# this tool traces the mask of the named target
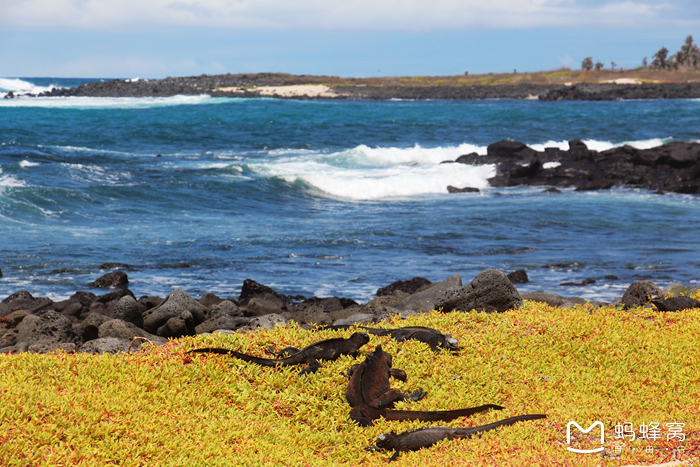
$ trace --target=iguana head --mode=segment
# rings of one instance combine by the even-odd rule
[[[368,334],[366,333],[354,333],[350,336],[349,340],[356,344],[357,348],[361,347],[368,343],[370,339]]]
[[[375,442],[376,447],[381,449],[390,450],[394,449],[397,443],[397,436],[395,432],[391,431],[392,432],[379,435]]]
[[[458,340],[457,339],[452,337],[450,333],[445,335],[445,340],[444,347],[451,350],[459,350]]]

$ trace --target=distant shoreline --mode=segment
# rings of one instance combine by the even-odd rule
[[[270,97],[286,99],[351,99],[374,100],[404,99],[413,100],[437,99],[460,100],[491,99],[522,99],[546,101],[571,100],[676,99],[700,98],[700,73],[647,72],[576,72],[568,70],[545,73],[434,77],[342,78],[336,77],[272,73],[207,75],[149,80],[113,80],[88,83],[68,89],[55,89],[37,95],[43,97],[168,97],[176,95],[210,95],[214,97]],[[36,96],[31,94],[14,95],[8,97]]]

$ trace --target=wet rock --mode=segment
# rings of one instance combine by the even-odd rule
[[[407,281],[401,281],[403,280],[396,281],[385,287],[379,288],[376,293],[377,296],[385,296],[393,294],[395,290],[399,290],[408,294],[414,293],[422,287],[433,284],[432,282],[425,278],[421,277],[415,277]]]
[[[492,269],[486,269],[474,278],[472,282],[466,286],[444,291],[435,303],[435,308],[440,309],[444,312],[461,311],[469,311],[473,310],[489,312],[502,312],[522,306],[522,300],[517,290],[503,272]]]
[[[143,312],[144,324],[144,329],[150,333],[166,337],[179,337],[172,334],[166,335],[158,333],[158,330],[168,322],[171,318],[182,317],[182,320],[178,322],[177,329],[186,329],[181,327],[191,319],[191,333],[194,334],[194,327],[205,320],[207,308],[183,291],[178,288],[168,295],[164,301],[156,307]],[[175,329],[175,320],[167,329]]]
[[[659,296],[663,294],[657,285],[651,281],[647,280],[633,282],[626,290],[621,300],[621,304],[626,308],[631,308],[646,305],[649,301],[649,296]]]
[[[6,316],[6,315],[11,313],[10,307],[7,305],[3,303],[0,303],[0,318]]]
[[[573,282],[564,282],[559,285],[563,286],[584,286],[592,284],[596,282],[593,278],[588,278],[583,280],[583,281],[579,283]]]
[[[544,190],[543,191],[543,192],[553,194],[559,194],[563,193],[560,189],[553,187],[551,187]]]
[[[258,283],[251,279],[245,279],[242,288],[238,301],[241,306],[247,305],[248,300],[253,297],[264,296],[263,298],[267,298],[267,296],[271,296],[284,303],[283,297],[279,294],[269,287]],[[271,301],[268,297],[269,302]]]
[[[128,278],[127,274],[121,271],[114,271],[109,273],[102,276],[93,282],[89,283],[88,286],[90,288],[113,288],[126,287],[128,284]]]
[[[6,305],[5,309],[7,314],[21,309],[26,310],[30,313],[36,314],[47,309],[53,305],[53,301],[48,298],[41,297],[37,298],[33,297],[28,291],[20,291],[11,295],[1,302]]]
[[[458,188],[451,185],[447,185],[447,191],[450,193],[476,193],[480,192],[479,188],[471,187]]]
[[[434,284],[428,289],[412,294],[399,303],[396,307],[401,310],[412,310],[418,312],[428,312],[436,308],[436,303],[442,298],[446,291],[455,288],[462,287],[462,282],[461,278],[457,273],[441,282]]]
[[[24,317],[18,329],[17,342],[27,342],[31,345],[41,342],[52,343],[72,343],[79,342],[79,337],[73,332],[73,324],[69,319],[57,312],[51,310],[40,316],[30,314]]]
[[[513,284],[520,283],[527,283],[529,282],[529,278],[526,271],[524,270],[517,270],[508,274],[507,273],[507,277]]]

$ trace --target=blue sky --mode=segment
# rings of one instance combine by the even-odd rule
[[[218,73],[277,72],[355,76],[451,75],[473,73],[550,70],[563,66],[579,69],[582,59],[589,55],[609,67],[612,60],[625,69],[638,66],[663,46],[675,53],[689,34],[700,40],[700,0],[641,1],[573,0],[421,0],[193,0],[0,0],[0,77],[94,77],[151,78]]]

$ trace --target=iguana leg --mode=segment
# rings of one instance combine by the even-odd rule
[[[371,402],[373,406],[379,408],[393,408],[395,402],[407,400],[411,400],[414,401],[419,400],[427,394],[420,389],[409,395],[396,390],[392,389]]]
[[[352,408],[350,412],[350,418],[355,422],[362,427],[366,427],[373,426],[373,422],[371,418],[367,417],[355,408]]]
[[[394,368],[390,368],[389,371],[390,376],[401,381],[406,381],[407,377],[406,372],[403,370]]]
[[[428,394],[421,388],[420,388],[411,393],[411,394],[408,399],[414,402],[418,401],[425,397]]]
[[[286,354],[290,356],[294,355],[300,351],[300,349],[292,347],[289,347],[276,351],[272,347],[268,347],[267,351],[272,354],[278,357],[283,357],[285,353]]]
[[[315,359],[309,361],[307,367],[299,373],[299,375],[303,375],[315,373],[317,370],[321,368],[321,366],[319,362]]]

